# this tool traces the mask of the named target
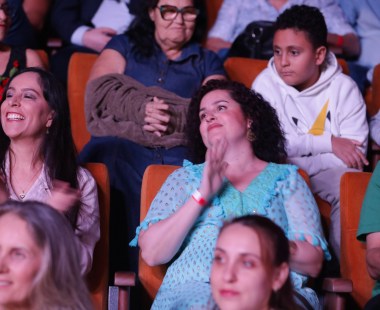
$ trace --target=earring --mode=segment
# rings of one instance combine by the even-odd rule
[[[49,128],[51,127],[47,127],[46,130],[46,135],[49,135]]]
[[[251,128],[249,126],[247,133],[247,140],[251,142],[255,141],[256,137],[254,133],[253,133]]]
[[[271,304],[271,305],[275,307],[276,308],[280,305],[278,305],[279,303],[279,299],[278,301],[279,297],[278,290],[274,290],[273,288],[272,293],[270,298]]]

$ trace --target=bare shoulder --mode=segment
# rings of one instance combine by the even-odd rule
[[[26,63],[27,67],[41,67],[46,69],[47,67],[47,63],[46,65],[40,56],[40,55],[36,50],[28,49],[26,49]]]

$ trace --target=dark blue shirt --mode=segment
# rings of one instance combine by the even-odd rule
[[[222,62],[215,53],[205,49],[195,43],[188,43],[182,50],[181,56],[174,60],[169,60],[157,44],[155,45],[153,55],[147,58],[142,56],[137,57],[136,53],[132,48],[133,44],[126,35],[119,35],[112,38],[105,48],[117,50],[126,59],[127,65],[124,73],[138,81],[146,86],[159,86],[180,96],[189,99],[202,84],[203,80],[208,76],[218,74],[225,75]]]

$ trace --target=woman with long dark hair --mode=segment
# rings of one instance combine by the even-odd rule
[[[0,165],[1,173],[11,199],[22,201],[29,200],[35,200],[45,202],[65,214],[75,231],[80,252],[82,273],[88,272],[91,267],[93,251],[100,234],[99,223],[99,210],[96,183],[88,171],[79,167],[76,161],[76,151],[72,140],[69,111],[66,93],[57,79],[51,74],[39,68],[28,68],[21,71],[12,77],[4,91],[1,106],[0,151]]]

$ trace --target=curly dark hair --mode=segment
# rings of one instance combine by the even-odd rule
[[[130,11],[135,17],[131,24],[126,32],[126,34],[134,44],[133,48],[137,53],[137,54],[145,57],[149,57],[153,54],[156,41],[154,37],[155,26],[149,15],[149,10],[155,8],[160,0],[132,0],[128,6]],[[193,4],[200,12],[196,20],[196,26],[193,35],[189,42],[194,42],[201,43],[206,33],[206,27],[207,21],[205,5],[203,0],[193,0]]]
[[[255,155],[260,159],[268,162],[283,163],[286,161],[287,155],[285,148],[285,138],[275,109],[258,93],[246,87],[242,84],[238,82],[226,80],[210,80],[203,86],[198,91],[192,98],[187,116],[187,134],[190,157],[194,163],[202,163],[205,159],[206,147],[203,142],[199,129],[200,124],[199,113],[201,100],[208,93],[215,90],[225,90],[230,94],[231,98],[239,104],[245,117],[253,121],[250,128],[255,138],[252,144],[252,148]]]
[[[304,5],[294,5],[279,15],[275,23],[275,31],[279,30],[290,29],[288,28],[294,29],[305,32],[313,46],[315,50],[316,49],[321,46],[328,47],[327,40],[327,35],[328,33],[326,23],[323,15],[318,8],[310,6]]]

